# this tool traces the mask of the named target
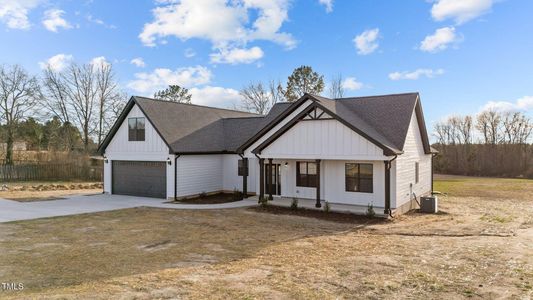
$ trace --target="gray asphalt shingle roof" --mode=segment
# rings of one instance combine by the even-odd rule
[[[238,148],[260,135],[261,130],[273,125],[281,118],[279,116],[295,108],[294,103],[276,103],[267,116],[232,110],[155,100],[142,97],[133,97],[134,101],[147,116],[174,153],[207,153],[236,152]],[[319,96],[307,95],[309,99],[315,101],[353,127],[358,129],[372,139],[395,153],[401,153],[403,149],[412,114],[416,111],[424,127],[421,131],[425,145],[429,150],[429,145],[420,106],[418,93],[408,93],[379,96],[359,97],[332,99]],[[108,137],[102,146],[104,148],[111,137]]]

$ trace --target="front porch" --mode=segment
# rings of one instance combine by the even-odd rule
[[[283,207],[291,207],[294,198],[298,200],[298,208],[313,210],[324,211],[324,206],[326,201],[321,200],[321,207],[316,208],[316,200],[312,199],[297,198],[283,197],[273,197],[273,200],[267,201],[268,205],[278,206]],[[366,215],[367,213],[368,206],[356,205],[333,203],[329,203],[330,208],[330,212],[345,213],[359,215]],[[379,208],[374,208],[375,213],[375,217],[382,218],[388,218],[388,215],[384,213],[384,210]],[[257,201],[259,201],[259,196],[258,195],[247,198]]]
[[[258,178],[256,189],[259,193],[254,198],[255,200],[264,199],[271,205],[290,207],[293,199],[298,199],[298,206],[307,209],[323,210],[325,202],[329,203],[330,211],[363,215],[367,213],[368,206],[372,205],[375,215],[383,217],[388,216],[389,208],[386,196],[391,191],[387,188],[389,179],[387,165],[383,160],[349,160],[345,158],[333,159],[293,159],[281,158],[262,158],[258,159],[259,164],[255,178]],[[357,170],[354,175],[353,168]]]

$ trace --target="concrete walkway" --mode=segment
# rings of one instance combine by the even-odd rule
[[[71,215],[115,210],[138,207],[149,207],[175,209],[225,209],[232,208],[249,207],[257,205],[257,200],[251,198],[240,201],[220,204],[176,204],[164,203],[169,200],[150,198],[116,195],[95,194],[97,195],[76,195],[64,197],[66,199],[45,201],[27,202],[19,202],[10,200],[0,199],[0,223],[5,222]]]

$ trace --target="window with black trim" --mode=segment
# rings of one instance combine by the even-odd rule
[[[297,170],[296,175],[296,185],[300,187],[317,187],[317,166],[315,162],[297,162],[296,165]]]
[[[145,118],[143,117],[137,117],[135,118],[128,118],[128,141],[144,141],[145,139]]]
[[[345,190],[349,192],[354,192],[373,193],[373,165],[371,164],[345,163]]]
[[[415,183],[419,183],[419,162],[415,162]]]
[[[238,162],[238,176],[248,176],[248,166],[245,164],[243,159],[239,159]],[[247,163],[247,160],[246,161]]]

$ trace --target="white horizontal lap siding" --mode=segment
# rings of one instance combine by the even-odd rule
[[[261,151],[261,157],[297,158],[350,159],[363,159],[374,160],[378,159],[382,160],[386,159],[381,148],[338,121],[333,119],[325,120],[300,121],[267,147]]]
[[[109,162],[104,165],[104,192],[110,193],[112,189],[112,160],[118,160],[143,161],[167,161],[167,159],[173,160],[174,156],[169,154],[169,150],[167,145],[137,105],[134,105],[126,118],[113,137],[105,150],[105,154]],[[145,117],[145,141],[128,141],[128,119],[133,117]],[[173,197],[173,181],[174,179],[173,166],[167,165],[167,197]]]
[[[396,196],[396,201],[391,203],[392,208],[396,208],[412,199],[412,193],[415,193],[417,197],[427,194],[431,191],[431,154],[425,154],[421,136],[415,112],[413,114],[410,123],[404,147],[404,153],[398,157],[395,162]],[[419,161],[419,184],[415,180],[415,163]]]
[[[223,155],[182,155],[177,160],[177,196],[180,197],[195,195],[205,192],[207,193],[221,191],[223,190]]]

